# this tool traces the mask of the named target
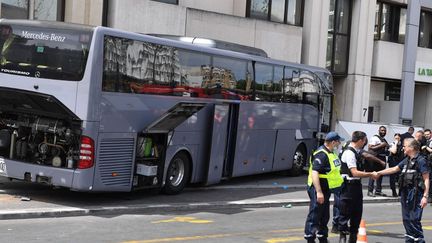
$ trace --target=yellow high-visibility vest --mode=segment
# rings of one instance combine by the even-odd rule
[[[329,189],[332,189],[340,187],[343,183],[343,179],[340,173],[341,163],[338,157],[335,153],[329,153],[326,149],[322,148],[313,153],[314,157],[317,153],[322,152],[326,154],[330,164],[331,170],[326,174],[319,174],[319,178],[322,178],[327,179],[328,185],[329,185]],[[312,160],[310,163],[308,179],[308,185],[311,186],[312,184]]]

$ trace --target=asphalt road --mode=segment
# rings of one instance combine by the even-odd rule
[[[262,242],[267,243],[302,242],[304,220],[307,212],[307,206],[294,206],[290,208],[285,207],[263,208],[222,209],[206,211],[193,211],[177,213],[166,213],[126,214],[115,216],[95,216],[7,220],[0,220],[0,232],[1,242],[98,242],[131,243],[187,242],[219,243],[224,242]],[[384,203],[380,204],[364,204],[364,216],[367,226],[368,242],[403,242],[404,231],[400,214],[400,207],[398,203]],[[427,242],[432,241],[432,211],[429,205],[423,213],[423,223]],[[330,235],[330,242],[338,242],[337,235]]]

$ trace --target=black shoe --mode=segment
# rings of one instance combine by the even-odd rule
[[[356,243],[357,241],[357,235],[355,234],[350,234],[349,239],[349,243]]]
[[[339,239],[339,243],[346,243],[347,241],[347,235],[342,233],[341,232]]]
[[[375,195],[384,197],[388,196],[382,192],[375,192],[374,196]]]
[[[331,231],[331,233],[338,234],[340,233],[337,226],[335,225],[333,225]]]
[[[307,239],[307,243],[315,243],[315,240],[313,239]]]
[[[318,238],[319,242],[320,243],[329,243],[328,239],[326,238]]]
[[[375,193],[373,192],[368,191],[367,196],[371,197],[375,197]]]
[[[395,189],[393,189],[392,192],[392,197],[398,197],[398,195]]]

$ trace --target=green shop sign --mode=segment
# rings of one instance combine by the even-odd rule
[[[432,83],[432,63],[421,62],[417,61],[416,64],[415,75],[414,79],[416,80],[414,81],[421,82]]]
[[[418,68],[417,73],[420,76],[432,76],[432,68]]]

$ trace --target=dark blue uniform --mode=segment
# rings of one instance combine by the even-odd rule
[[[402,184],[400,189],[403,223],[406,231],[405,238],[405,242],[414,242],[425,243],[421,222],[423,209],[420,207],[420,203],[423,196],[424,190],[421,186],[423,182],[422,174],[429,173],[430,169],[427,160],[422,156],[417,155],[415,158],[411,159],[408,157],[401,161],[398,166],[401,170]],[[409,172],[415,170],[415,172],[411,173]]]
[[[322,204],[317,203],[316,191],[313,185],[308,186],[307,190],[310,201],[309,211],[307,217],[305,225],[305,239],[313,243],[316,236],[319,240],[319,242],[327,242],[328,233],[328,229],[327,224],[329,220],[329,200],[331,193],[328,184],[327,180],[320,178],[320,184],[322,192],[324,196],[324,203]],[[313,156],[312,165],[312,170],[316,171],[320,174],[325,174],[330,172],[331,168],[330,163],[327,156],[324,152],[320,152]],[[325,146],[323,146],[317,149],[323,148],[329,152],[331,152]]]

